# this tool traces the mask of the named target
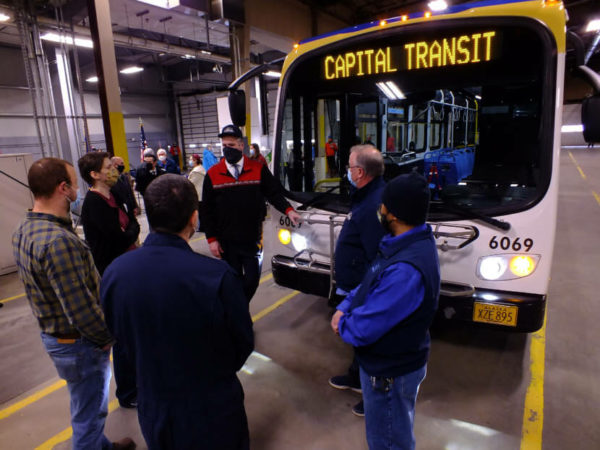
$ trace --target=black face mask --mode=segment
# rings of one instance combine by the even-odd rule
[[[242,157],[242,151],[241,151],[236,148],[227,146],[223,148],[223,153],[226,160],[229,164],[236,164]]]
[[[119,165],[118,164],[117,169],[119,173],[123,173],[125,168],[125,166],[123,165]]]
[[[393,232],[392,231],[390,226],[390,222],[387,218],[387,215],[383,215],[380,211],[381,210],[377,210],[377,216],[380,223],[384,229],[388,234]]]

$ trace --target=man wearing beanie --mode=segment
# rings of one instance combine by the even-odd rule
[[[382,195],[382,204],[378,212],[379,220],[387,233],[380,243],[378,256],[367,271],[360,285],[350,293],[340,305],[331,322],[332,329],[346,342],[354,346],[359,365],[365,412],[367,442],[370,448],[415,449],[413,429],[415,406],[418,389],[425,376],[430,344],[429,328],[436,312],[440,286],[440,271],[435,241],[430,227],[426,222],[429,204],[429,190],[427,180],[421,175],[414,172],[394,178],[387,184]]]

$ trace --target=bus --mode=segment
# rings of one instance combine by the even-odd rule
[[[265,236],[276,240],[271,270],[277,284],[310,294],[331,298],[335,290],[335,242],[350,210],[350,186],[345,176],[351,146],[370,142],[383,153],[386,180],[414,170],[424,175],[430,184],[431,202],[428,220],[436,237],[442,280],[438,314],[447,319],[475,322],[499,329],[532,332],[543,326],[553,253],[557,210],[559,156],[566,45],[566,11],[560,1],[491,0],[451,7],[441,12],[420,12],[356,26],[299,42],[285,59],[281,71],[274,130],[272,172],[285,188],[286,196],[303,216],[303,222],[295,227],[286,216],[272,212],[265,226]],[[333,178],[323,149],[330,136],[338,145]],[[236,109],[237,82],[232,83],[230,97],[232,118]],[[238,116],[245,115],[238,103]]]

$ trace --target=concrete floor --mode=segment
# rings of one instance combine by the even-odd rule
[[[600,150],[570,149],[562,152],[558,227],[545,335],[509,334],[447,323],[435,327],[428,373],[418,399],[415,429],[418,449],[515,449],[520,448],[569,449],[600,449],[600,409],[600,384],[596,381],[600,368],[600,356],[596,350],[600,335],[595,319],[600,316],[600,306],[595,301],[599,285],[596,272],[600,264],[600,239],[593,234],[600,223],[600,191]],[[290,299],[255,322],[256,351],[239,374],[245,389],[252,448],[261,450],[298,449],[366,449],[363,420],[352,415],[349,408],[360,399],[356,393],[331,389],[327,383],[329,376],[344,372],[350,360],[351,350],[329,330],[330,311],[323,299],[290,291],[274,284],[268,266],[269,256],[268,245],[262,283],[251,305],[251,313],[255,315],[281,299]],[[41,344],[38,329],[25,298],[21,297],[5,302],[0,315],[0,449],[70,448],[67,430],[69,426],[68,396]],[[521,446],[526,392],[530,382],[530,349],[531,339],[545,340],[544,409],[536,411],[539,424],[543,416],[543,441],[537,440],[533,447]],[[140,433],[135,410],[115,408],[115,401],[105,427],[107,436],[114,440],[130,435],[138,442],[139,448],[146,448]],[[0,277],[0,299],[9,298],[24,292],[15,274]],[[207,253],[206,241],[199,234],[191,245],[198,251]],[[587,177],[581,178],[576,162]]]

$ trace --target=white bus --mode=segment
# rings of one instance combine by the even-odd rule
[[[369,141],[384,153],[386,179],[414,170],[428,177],[432,200],[428,219],[437,240],[442,278],[439,312],[448,319],[478,322],[506,330],[535,331],[543,325],[553,252],[557,207],[561,116],[566,46],[566,13],[560,1],[512,1],[463,4],[438,13],[423,12],[358,26],[303,41],[288,55],[282,67],[275,124],[272,171],[285,188],[287,197],[303,215],[305,221],[297,228],[276,211],[265,228],[265,238],[277,240],[271,266],[275,280],[279,285],[329,298],[335,291],[334,244],[350,209],[349,185],[344,176],[351,146]],[[330,177],[324,146],[328,135],[333,137],[339,148],[334,171],[338,176]],[[235,81],[230,102],[233,118],[238,102]]]

